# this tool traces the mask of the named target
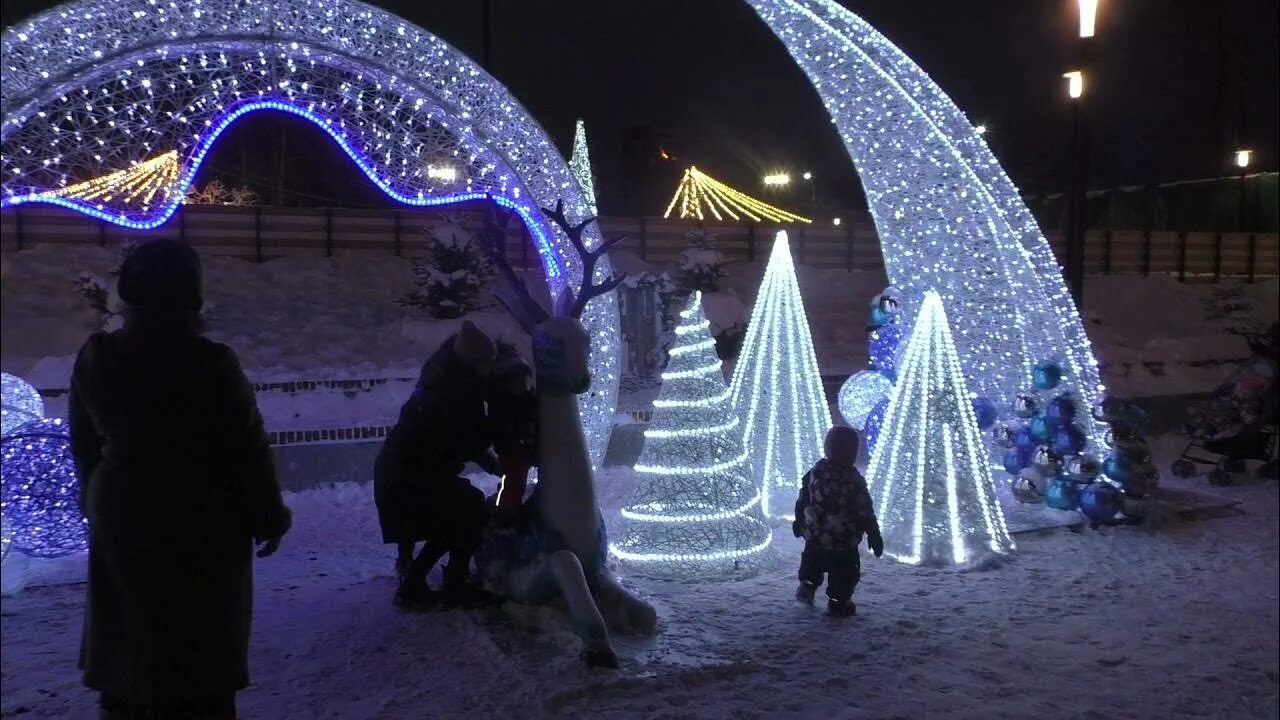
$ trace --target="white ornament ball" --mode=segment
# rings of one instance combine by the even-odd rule
[[[0,434],[7,434],[21,425],[44,417],[44,407],[43,400],[36,389],[23,379],[7,373],[0,373]]]
[[[854,428],[862,428],[868,416],[877,403],[887,397],[892,388],[892,383],[882,374],[875,371],[866,370],[853,374],[842,386],[838,395],[838,408],[845,420]]]

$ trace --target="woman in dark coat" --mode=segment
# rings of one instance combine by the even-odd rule
[[[262,543],[259,558],[273,553],[292,522],[277,481],[267,439],[252,390],[232,350],[200,336],[201,274],[198,256],[184,243],[157,241],[138,246],[124,261],[117,290],[125,305],[124,330],[92,335],[81,349],[74,369],[69,404],[71,442],[81,483],[81,504],[90,523],[89,580],[80,665],[86,685],[102,693],[102,717],[235,718],[235,693],[248,685],[247,659],[252,605],[253,544]]]
[[[497,460],[489,450],[491,443],[485,412],[488,378],[495,354],[495,343],[470,322],[464,322],[460,331],[446,340],[423,366],[417,386],[400,413],[377,458],[374,471],[375,498],[384,542],[398,545],[397,569],[403,574],[394,601],[402,607],[424,607],[442,599],[446,604],[486,603],[490,600],[470,583],[469,563],[487,519],[484,495],[461,475],[467,462],[476,462],[489,472],[498,472]],[[427,574],[446,552],[451,556],[444,572],[443,598],[427,585]],[[424,545],[414,558],[414,543],[424,541]]]

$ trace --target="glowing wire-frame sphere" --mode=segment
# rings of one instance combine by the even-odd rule
[[[887,397],[892,388],[892,383],[880,372],[865,370],[851,375],[842,386],[838,395],[838,408],[845,421],[853,428],[862,428],[875,405]]]
[[[79,505],[79,486],[67,428],[61,419],[42,419],[22,426],[0,441],[0,479],[3,516],[12,527],[12,548],[34,557],[53,558],[84,551],[88,542],[88,524]]]
[[[6,435],[21,425],[44,417],[44,404],[39,392],[29,383],[19,377],[3,372],[0,376],[0,435]]]

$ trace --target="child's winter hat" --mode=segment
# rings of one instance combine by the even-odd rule
[[[117,283],[117,293],[124,302],[139,307],[199,311],[203,304],[201,262],[196,252],[186,243],[167,239],[147,241],[135,247],[124,260]]]

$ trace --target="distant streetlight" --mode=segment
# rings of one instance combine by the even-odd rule
[[[1068,81],[1068,94],[1071,99],[1078,99],[1082,97],[1084,93],[1085,78],[1082,71],[1073,71],[1062,74]]]
[[[1238,196],[1236,229],[1238,233],[1244,230],[1245,219],[1246,187],[1246,178],[1247,170],[1251,162],[1252,151],[1247,149],[1237,149],[1234,154],[1235,165],[1239,170],[1239,191]]]
[[[840,217],[836,217],[834,218],[833,219],[833,225],[838,227],[842,224],[842,220]]]
[[[1243,170],[1248,168],[1251,162],[1252,151],[1245,149],[1235,150],[1235,163],[1237,167]]]
[[[984,124],[977,124],[974,129],[977,135],[985,135],[988,130],[987,126]]]
[[[807,181],[813,180],[813,176],[811,172],[806,172],[804,173],[803,174],[803,179]]]
[[[785,173],[776,173],[772,174],[766,175],[763,178],[763,182],[765,186],[774,187],[783,187],[789,185],[791,181],[791,179],[789,175]]]
[[[1091,38],[1094,36],[1097,11],[1099,0],[1077,0],[1079,12],[1079,38]]]

